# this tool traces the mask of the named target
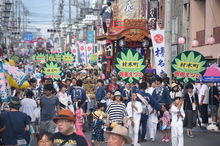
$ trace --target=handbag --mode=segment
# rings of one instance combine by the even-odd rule
[[[34,112],[34,116],[37,120],[38,119],[40,118],[40,114],[41,110],[40,106],[39,106],[35,108]]]
[[[16,135],[14,131],[14,128],[11,122],[11,120],[8,112],[8,116],[10,124],[12,128],[13,133],[17,141],[17,145],[26,145],[27,143],[28,142],[24,139],[17,139]]]
[[[103,80],[106,79],[105,74],[102,74],[102,78]]]
[[[111,129],[112,127],[112,129],[118,125],[117,123],[112,121],[110,127]]]

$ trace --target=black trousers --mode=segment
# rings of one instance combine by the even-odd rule
[[[107,27],[105,22],[103,22],[103,27],[104,33],[107,33]]]
[[[208,124],[208,104],[202,104],[204,105],[200,106],[201,114],[202,119],[202,123]]]

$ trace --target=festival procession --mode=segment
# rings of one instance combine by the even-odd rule
[[[31,1],[27,0],[0,0],[1,13],[0,48],[0,146],[7,146],[152,146],[185,146],[198,145],[203,146],[219,144],[220,122],[220,49],[220,31],[220,21],[218,17],[220,5],[220,1],[216,0],[73,0],[66,1],[62,0],[45,1],[41,0]]]

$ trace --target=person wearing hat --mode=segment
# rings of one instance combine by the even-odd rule
[[[197,117],[197,111],[199,106],[198,97],[197,93],[194,93],[193,90],[194,89],[193,85],[189,83],[186,87],[187,91],[187,92],[183,98],[184,100],[184,108],[186,116],[184,120],[184,127],[188,128],[187,129],[187,135],[190,137],[194,137],[193,134],[192,130],[195,125],[196,125]]]
[[[127,126],[127,118],[125,118],[129,115],[127,113],[125,104],[121,101],[123,101],[123,97],[120,92],[121,91],[116,91],[113,97],[113,102],[110,103],[106,110],[107,118],[107,123],[108,127],[111,123],[116,123],[122,125]]]
[[[23,144],[24,145],[28,143],[29,142],[25,140],[25,131],[29,131],[30,130],[29,127],[30,122],[28,117],[26,113],[20,112],[19,109],[21,107],[21,103],[19,97],[15,96],[11,98],[11,99],[9,102],[10,111],[6,113],[3,114],[2,119],[2,125],[6,128],[4,132],[3,139],[3,143],[6,145],[19,145]]]
[[[53,94],[54,90],[53,84],[46,84],[44,87],[44,92],[45,94],[39,98],[41,99],[38,100],[38,104],[40,104],[41,109],[40,118],[41,116],[40,126],[40,130],[43,131],[47,131],[53,133],[55,131],[56,127],[52,120],[55,116],[56,118],[56,114],[58,114],[60,110],[60,105],[59,98]]]
[[[174,83],[172,83],[171,88],[172,86],[170,93],[171,98],[174,99],[175,97],[179,97],[182,98],[182,93],[179,89],[179,88],[178,84]]]
[[[109,134],[107,142],[107,146],[124,146],[126,144],[131,144],[132,142],[131,136],[130,138],[128,135],[128,129],[125,127],[121,125],[119,125],[115,126],[112,130],[113,131],[105,131],[106,134],[107,132],[108,136]]]
[[[55,145],[64,145],[62,146],[69,145],[86,146],[90,145],[88,144],[86,139],[83,135],[83,133],[77,133],[75,129],[73,127],[76,121],[76,119],[72,111],[68,109],[64,109],[59,112],[58,116],[53,118],[53,121],[57,126],[59,132],[58,132],[53,135],[54,137],[54,141]]]
[[[94,112],[92,112],[93,118],[94,119],[93,126],[92,135],[91,142],[93,146],[95,146],[95,140],[97,144],[97,146],[100,146],[102,140],[103,142],[104,140],[104,134],[103,136],[105,122],[103,121],[103,117],[104,118],[101,110],[100,109],[103,109],[104,111],[104,104],[101,104],[99,103],[99,110],[98,110]]]

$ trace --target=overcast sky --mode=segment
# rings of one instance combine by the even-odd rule
[[[33,24],[52,24],[52,0],[22,0],[22,1],[29,11],[30,13],[27,18],[28,18],[28,22],[29,21]]]

